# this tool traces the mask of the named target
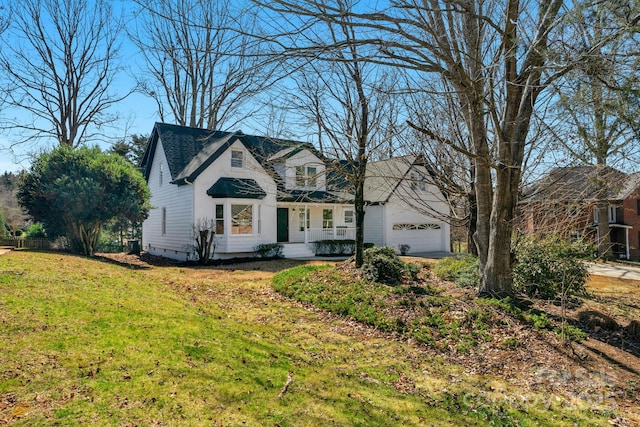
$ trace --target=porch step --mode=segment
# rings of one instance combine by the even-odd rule
[[[303,243],[289,243],[287,244],[283,244],[283,256],[286,258],[311,258],[315,256],[315,253],[311,249],[311,248]]]

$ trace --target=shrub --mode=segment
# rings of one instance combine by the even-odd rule
[[[48,236],[47,235],[43,226],[42,223],[34,223],[28,228],[26,233],[28,238],[45,238]]]
[[[370,249],[365,250],[363,254],[363,261],[362,270],[368,280],[388,284],[394,284],[400,282],[405,272],[405,263],[400,260],[394,249],[390,247],[375,247]]]
[[[404,270],[405,274],[410,280],[415,281],[418,277],[418,275],[420,271],[421,270],[419,266],[414,263],[405,263],[405,268]]]
[[[467,256],[457,257],[446,257],[437,262],[433,269],[435,275],[441,279],[454,281],[459,287],[476,287],[479,282],[479,273],[478,258],[468,255]]]
[[[258,244],[254,249],[259,258],[283,258],[283,245],[280,243],[270,243],[268,244]]]
[[[115,236],[111,233],[101,233],[98,243],[96,247],[96,252],[113,253],[118,253],[123,251],[123,247]]]
[[[583,260],[593,253],[591,246],[580,243],[572,244],[557,238],[544,239],[546,240],[524,239],[515,246],[516,260],[513,271],[514,287],[529,296],[545,299],[554,299],[560,296],[566,296],[577,293],[584,293],[586,280],[588,276],[588,272]]]
[[[315,249],[314,251],[316,255],[350,255],[354,253],[355,249],[355,240],[346,239],[344,240],[324,240],[318,241],[314,243]]]

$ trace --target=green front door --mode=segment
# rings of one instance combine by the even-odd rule
[[[289,242],[289,235],[288,212],[288,208],[277,208],[277,242]]]

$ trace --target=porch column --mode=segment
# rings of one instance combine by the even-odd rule
[[[334,240],[337,239],[336,228],[336,222],[335,205],[336,204],[332,205],[332,218],[333,234],[333,238]]]
[[[626,255],[626,259],[628,260],[630,259],[629,240],[629,229],[627,228],[625,228],[625,237],[626,243],[625,247]]]
[[[307,218],[308,211],[307,209],[307,205],[305,204],[303,208],[304,210],[304,217],[303,215],[304,223],[304,241],[305,245],[308,244],[308,237]]]

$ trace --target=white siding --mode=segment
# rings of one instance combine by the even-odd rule
[[[286,167],[285,171],[286,175],[285,184],[285,189],[323,190],[323,192],[326,188],[326,178],[325,167],[322,161],[309,150],[302,150],[286,160]],[[312,187],[300,187],[296,185],[296,166],[315,167],[316,169],[316,185]]]
[[[410,253],[435,251],[449,251],[450,228],[448,224],[441,219],[430,215],[428,210],[422,204],[422,209],[417,208],[419,202],[405,200],[393,194],[385,206],[385,216],[384,237],[385,245],[391,246],[397,249],[400,244],[410,244]],[[440,229],[412,230],[394,230],[394,224],[436,224]],[[428,202],[432,209],[443,209],[446,204],[441,201],[432,200]]]
[[[256,160],[241,143],[237,141],[228,149],[194,180],[193,190],[196,195],[195,200],[195,220],[206,218],[213,219],[215,215],[215,204],[224,204],[225,234],[217,238],[216,245],[216,253],[222,255],[226,253],[252,253],[256,245],[262,243],[276,243],[276,183],[264,170]],[[262,199],[214,199],[205,193],[220,177],[254,179],[268,195]],[[253,206],[253,233],[249,235],[231,234],[231,204],[248,204]],[[243,168],[231,167],[231,150],[242,150],[244,154]]]
[[[161,141],[159,140],[156,149],[149,176],[148,183],[151,193],[151,202],[152,208],[147,219],[143,222],[143,229],[142,248],[151,254],[181,260],[186,260],[192,240],[193,196],[192,187],[188,185],[182,186],[171,184],[171,178]],[[166,233],[162,234],[162,208],[166,208]],[[162,169],[162,184],[159,183]]]
[[[365,207],[364,228],[364,239],[365,243],[373,243],[378,246],[382,246],[385,244],[384,235],[384,223],[385,207],[381,205],[374,205]]]

